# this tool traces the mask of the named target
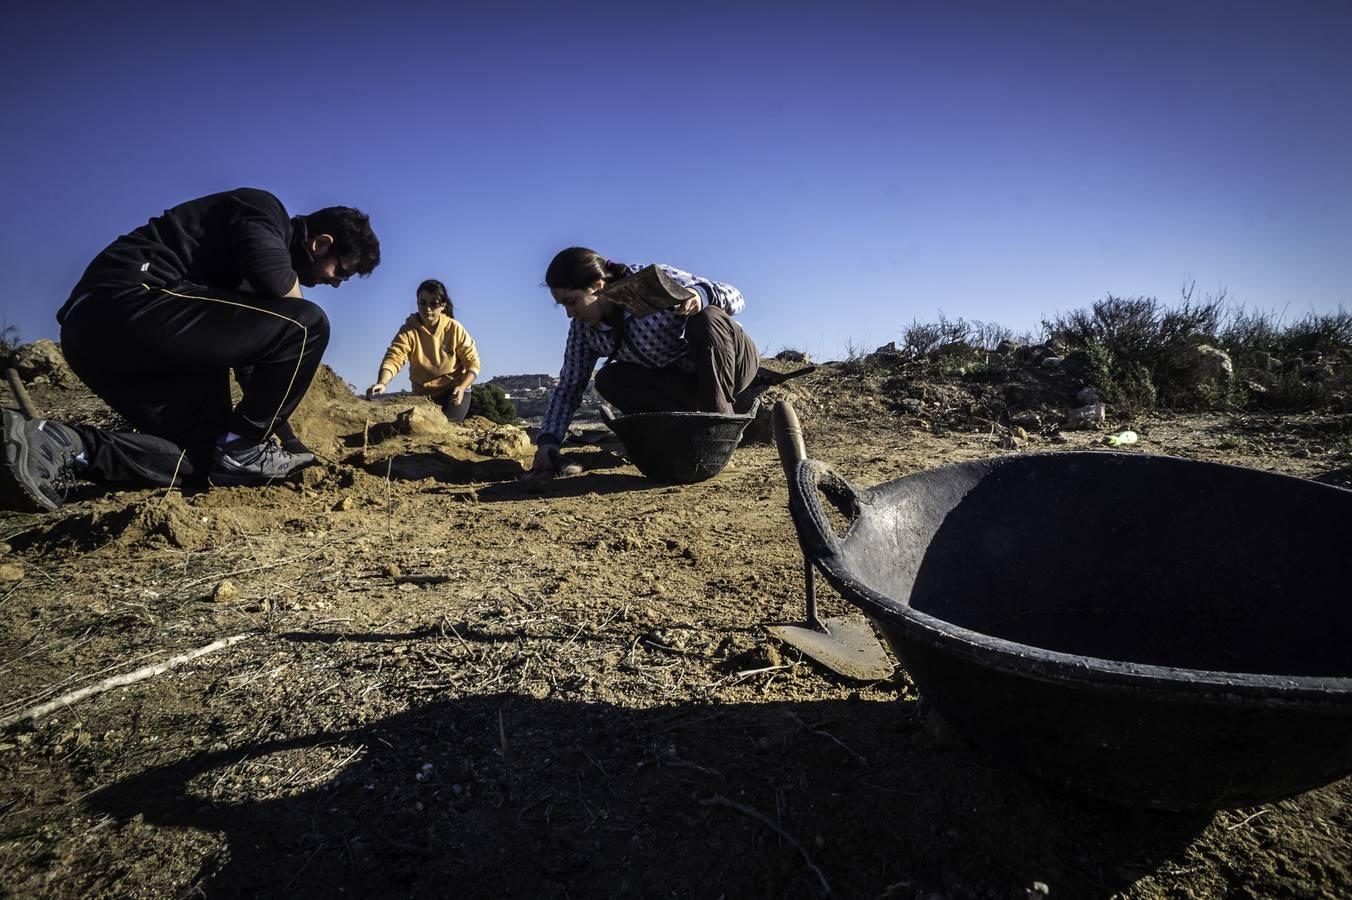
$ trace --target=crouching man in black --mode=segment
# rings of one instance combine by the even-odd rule
[[[314,460],[286,423],[313,379],[329,339],[329,324],[322,308],[303,298],[300,287],[338,286],[354,275],[369,275],[380,261],[379,243],[364,212],[348,207],[329,207],[307,215],[291,217],[277,198],[263,190],[243,188],[182,203],[113,242],[93,260],[59,313],[62,349],[70,366],[88,387],[138,430],[113,433],[88,426],[33,420],[3,409],[3,464],[0,468],[0,505],[39,510],[59,510],[70,482],[80,478],[111,485],[167,486],[181,483],[249,485],[285,478]],[[232,406],[228,372],[233,369],[244,393],[238,405]]]

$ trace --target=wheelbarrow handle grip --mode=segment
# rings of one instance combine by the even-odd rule
[[[824,493],[829,501],[853,520],[857,515],[861,497],[848,482],[827,465],[807,458],[801,425],[791,404],[785,399],[775,405],[773,420],[776,442],[789,489],[789,507],[805,558],[811,562],[819,562],[824,558],[839,555],[842,539],[835,531],[822,506],[821,497]]]
[[[788,480],[792,482],[797,469],[797,464],[807,458],[802,429],[792,404],[787,400],[779,400],[773,409],[773,423],[775,440],[781,462]]]

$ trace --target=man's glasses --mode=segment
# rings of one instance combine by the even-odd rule
[[[341,258],[336,251],[329,251],[334,259],[334,278],[340,281],[345,281],[351,278],[355,273],[347,271],[344,266]]]

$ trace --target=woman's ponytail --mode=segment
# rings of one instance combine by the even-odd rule
[[[556,254],[546,271],[545,282],[549,288],[568,290],[584,290],[599,280],[609,284],[630,274],[626,266],[606,260],[593,250],[581,247],[569,247]]]

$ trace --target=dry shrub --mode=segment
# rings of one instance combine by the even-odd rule
[[[1194,302],[1187,290],[1181,303],[1172,308],[1153,297],[1123,298],[1109,295],[1091,306],[1042,322],[1048,340],[1089,355],[1088,379],[1108,401],[1133,411],[1147,410],[1158,404],[1185,407],[1208,406],[1217,402],[1217,397],[1199,395],[1194,384],[1189,381],[1183,361],[1200,344],[1213,343],[1223,312],[1224,294]]]
[[[965,345],[976,349],[993,350],[1003,341],[1013,338],[1012,330],[998,323],[975,320],[969,321],[961,317],[949,320],[941,311],[936,322],[922,322],[915,320],[903,330],[902,351],[914,356],[924,356],[951,345]]]

